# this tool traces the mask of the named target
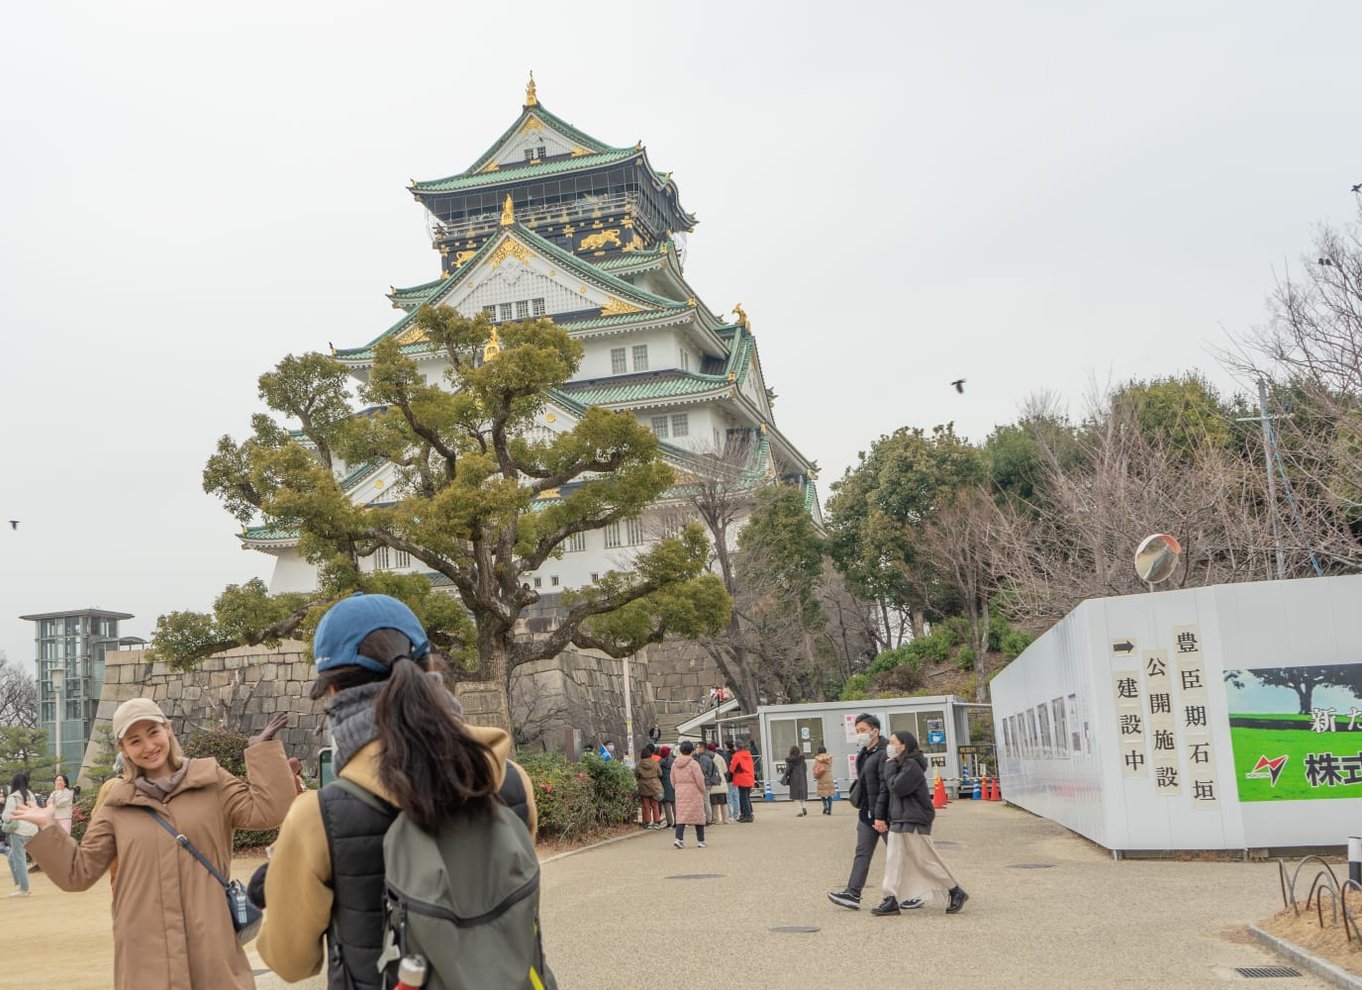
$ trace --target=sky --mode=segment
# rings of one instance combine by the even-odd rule
[[[1201,368],[1220,387],[1235,388],[1215,353],[1259,322],[1275,280],[1299,268],[1317,225],[1349,223],[1358,208],[1348,187],[1362,179],[1356,60],[1362,5],[1346,2],[968,3],[402,3],[71,3],[8,5],[0,18],[0,651],[31,661],[32,629],[18,614],[95,606],[134,613],[123,633],[148,636],[161,612],[207,608],[224,585],[270,574],[273,558],[239,549],[233,519],[201,489],[200,471],[220,434],[241,435],[259,405],[254,380],[286,354],[368,342],[398,317],[383,294],[439,274],[420,209],[403,187],[466,169],[518,115],[530,69],[545,107],[612,146],[643,140],[656,167],[674,173],[684,206],[701,220],[690,238],[686,277],[716,312],[742,302],[756,332],[779,428],[821,465],[823,493],[880,434],[946,422],[979,441],[1036,393],[1052,393],[1078,414],[1093,385]]]

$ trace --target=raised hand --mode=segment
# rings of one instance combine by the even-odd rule
[[[248,746],[254,746],[264,742],[272,740],[277,732],[288,725],[289,717],[288,713],[281,713],[274,716],[260,733],[248,739]]]
[[[55,808],[50,801],[46,807],[39,807],[36,802],[19,804],[11,814],[12,820],[28,822],[41,828],[53,823],[55,819]]]

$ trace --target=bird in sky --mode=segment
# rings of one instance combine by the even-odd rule
[[[10,519],[9,523],[12,529],[13,530],[17,530],[19,524],[19,520]]]
[[[955,389],[959,393],[963,394],[964,390],[963,386],[966,380],[962,378],[953,381],[950,383]]]
[[[1362,192],[1362,183],[1357,183],[1359,184],[1354,184],[1351,188],[1351,192],[1356,193]]]

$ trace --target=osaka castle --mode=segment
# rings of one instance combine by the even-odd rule
[[[413,182],[408,189],[424,211],[440,264],[438,278],[389,292],[389,300],[403,315],[366,344],[334,350],[333,357],[361,381],[372,367],[377,343],[393,337],[430,383],[444,382],[446,352],[429,345],[414,317],[422,305],[452,307],[467,317],[483,313],[494,324],[544,317],[581,342],[585,354],[575,377],[551,394],[535,427],[551,433],[571,428],[590,405],[630,414],[657,435],[663,456],[682,480],[722,465],[756,485],[776,479],[799,486],[811,515],[821,524],[814,465],[777,427],[752,325],[741,305],[709,306],[685,278],[686,238],[697,222],[684,208],[672,174],[654,169],[644,145],[611,146],[568,124],[540,104],[531,78],[519,117],[468,169],[444,178]],[[530,579],[543,594],[583,585],[609,570],[625,570],[643,547],[675,530],[684,494],[678,490],[665,495],[641,517],[575,536],[559,559],[551,559]],[[277,557],[271,591],[310,591],[316,587],[316,570],[298,552],[294,534],[259,526],[240,535],[245,546]],[[339,466],[339,481],[356,504],[377,506],[391,501],[402,482],[392,463]],[[363,568],[396,571],[427,570],[406,554],[383,547],[360,563]]]

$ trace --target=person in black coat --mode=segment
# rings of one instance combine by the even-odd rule
[[[789,789],[789,797],[798,807],[797,816],[807,816],[805,804],[808,796],[808,787],[805,758],[798,745],[792,745],[787,755],[783,782]]]
[[[921,907],[924,898],[940,892],[948,898],[947,913],[958,913],[968,898],[936,850],[930,835],[935,812],[926,775],[927,761],[912,733],[902,731],[893,733],[888,741],[881,777],[883,785],[877,798],[876,817],[888,822],[886,869],[882,886],[886,894],[883,902],[871,911],[875,916],[898,915],[903,907]]]
[[[667,827],[675,827],[675,790],[671,780],[671,771],[675,761],[675,757],[670,746],[663,746],[657,751],[662,758],[661,763],[663,787],[662,809],[665,815]]]
[[[829,892],[827,896],[835,904],[855,910],[859,910],[861,893],[869,873],[869,868],[877,843],[884,841],[889,827],[884,819],[876,817],[881,787],[881,769],[885,756],[886,745],[880,734],[881,727],[878,717],[869,713],[862,713],[856,717],[855,727],[860,748],[856,758],[856,778],[853,784],[853,802],[858,809],[857,840],[852,869],[846,887],[840,891]]]

